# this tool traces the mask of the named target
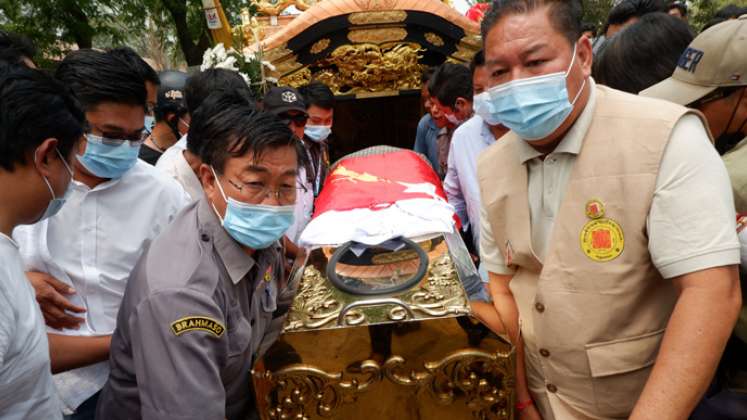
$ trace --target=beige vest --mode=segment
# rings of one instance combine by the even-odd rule
[[[544,263],[540,262],[532,250],[527,185],[527,169],[519,160],[517,144],[522,140],[511,133],[484,152],[479,159],[478,174],[482,197],[496,244],[517,271],[510,285],[518,304],[527,354],[527,369],[532,392],[553,392],[573,407],[594,417],[625,417],[630,413],[648,377],[676,299],[676,293],[672,283],[661,278],[649,255],[646,222],[652,200],[661,159],[674,125],[689,110],[676,105],[626,94],[603,87],[596,87],[597,102],[592,122],[574,166],[553,228]],[[586,214],[586,205],[594,198],[604,206],[603,224],[608,218],[620,225],[624,238],[624,246],[617,257],[607,262],[596,261],[583,253],[581,236],[584,228],[592,219]]]

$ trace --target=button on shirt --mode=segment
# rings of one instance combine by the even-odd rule
[[[449,203],[453,206],[463,225],[472,227],[475,249],[479,249],[480,215],[480,196],[479,183],[477,177],[477,159],[481,152],[496,141],[489,127],[479,116],[475,115],[454,131],[448,159],[448,170],[443,184]]]
[[[170,176],[179,183],[190,197],[192,201],[200,199],[204,194],[201,183],[199,179],[187,161],[183,153],[186,149],[187,136],[183,136],[180,140],[164,152],[155,165],[156,168]]]
[[[62,419],[62,412],[52,379],[50,364],[48,343],[40,310],[36,301],[34,291],[24,274],[21,256],[16,243],[8,237],[0,233],[0,418],[11,420]]]
[[[45,272],[74,288],[77,293],[69,297],[72,303],[86,309],[85,314],[76,314],[86,319],[79,329],[47,330],[57,334],[81,336],[109,335],[114,331],[118,311],[130,273],[145,246],[163,230],[189,201],[182,188],[173,180],[146,163],[140,161],[120,178],[107,181],[91,189],[83,183],[73,181],[72,190],[65,205],[54,217],[31,226],[20,227],[13,233],[20,244],[26,270]],[[55,381],[66,409],[74,409],[103,386],[107,373],[106,362],[55,375]]]
[[[210,203],[204,198],[189,206],[143,255],[133,273],[119,313],[118,326],[112,340],[110,359],[111,374],[98,403],[97,418],[112,420],[124,419],[245,419],[254,408],[250,371],[263,339],[273,326],[280,327],[273,317],[278,302],[278,288],[282,273],[282,258],[279,246],[257,251],[251,257],[225,232]]]
[[[727,173],[700,119],[693,115],[685,115],[676,123],[662,158],[651,207],[647,220],[650,253],[653,262],[664,278],[671,278],[707,268],[737,263],[739,244],[734,241],[733,226],[722,221],[735,220],[731,189]],[[555,218],[559,209],[574,164],[592,120],[595,103],[595,90],[592,82],[590,98],[586,107],[568,133],[553,152],[544,157],[527,143],[522,143],[519,157],[528,170],[528,196],[531,219],[532,248],[541,261],[544,257]],[[514,270],[506,265],[501,249],[495,242],[482,205],[481,248],[482,262],[487,270],[499,274],[513,274]]]

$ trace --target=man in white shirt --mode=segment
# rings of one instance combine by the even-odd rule
[[[500,138],[509,130],[500,124],[490,125],[481,117],[478,106],[488,85],[488,74],[485,66],[484,53],[480,51],[474,56],[470,66],[472,77],[476,114],[455,130],[452,140],[449,153],[447,174],[444,181],[444,187],[449,203],[453,205],[462,223],[464,231],[471,233],[467,239],[471,240],[475,255],[479,255],[480,209],[480,200],[479,185],[477,177],[477,159],[481,152]],[[484,270],[480,270],[483,281],[487,282],[487,274]]]
[[[156,163],[155,167],[174,178],[184,189],[193,201],[202,198],[203,190],[197,175],[197,171],[202,162],[199,156],[202,142],[196,139],[189,139],[188,133],[175,144],[166,150]],[[188,113],[182,119],[187,120],[210,94],[216,92],[239,92],[243,91],[249,93],[249,89],[244,80],[237,72],[225,69],[209,69],[192,76],[188,79],[184,89],[185,101]]]
[[[28,69],[18,65],[7,66],[0,61],[0,128],[0,185],[13,187],[0,189],[0,416],[4,419],[60,419],[62,412],[52,379],[48,346],[42,315],[35,301],[33,289],[27,281],[17,243],[10,238],[13,230],[17,225],[33,223],[58,211],[64,202],[65,193],[72,179],[72,152],[83,131],[84,116],[82,110],[61,84],[39,71]]]
[[[110,337],[115,327],[116,317],[130,272],[143,250],[188,202],[187,196],[177,183],[137,158],[143,139],[143,124],[146,101],[145,82],[120,59],[107,53],[91,50],[80,50],[68,55],[59,65],[56,74],[59,80],[71,88],[84,109],[87,127],[85,137],[77,149],[73,166],[75,173],[65,208],[53,217],[26,228],[16,230],[14,234],[20,244],[28,277],[35,289],[47,323],[53,372],[63,372],[54,376],[54,380],[63,403],[63,411],[72,419],[92,419],[97,396],[107,378]],[[66,298],[60,292],[69,293]]]

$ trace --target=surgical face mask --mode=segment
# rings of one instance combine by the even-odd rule
[[[216,183],[221,194],[226,203],[226,209],[225,216],[221,218],[219,214],[223,227],[231,237],[241,244],[252,249],[258,250],[267,248],[280,239],[294,222],[294,205],[280,206],[274,206],[249,204],[227,197],[214,169],[211,167]]]
[[[101,178],[114,179],[119,178],[123,175],[135,165],[137,161],[140,148],[142,141],[119,140],[109,139],[91,134],[86,134],[87,141],[85,153],[82,156],[76,155],[79,162],[90,172],[94,175]]]
[[[448,122],[454,125],[458,125],[462,122],[453,114],[444,114]]]
[[[326,126],[318,125],[320,126],[312,125],[305,125],[304,132],[307,137],[316,142],[323,142],[328,138],[332,131],[330,126]]]
[[[567,85],[567,77],[575,61],[576,51],[574,46],[572,60],[567,71],[512,81],[492,88],[486,91],[488,99],[482,104],[484,108],[480,111],[481,115],[489,114],[488,118],[483,117],[488,123],[497,122],[516,132],[521,138],[527,141],[532,141],[546,138],[559,128],[572,112],[574,106],[586,84],[585,79],[574,100],[569,100]]]
[[[475,114],[481,117],[484,122],[491,126],[495,126],[500,125],[500,122],[495,115],[491,112],[490,97],[488,92],[485,91],[473,97],[473,103]]]
[[[45,175],[43,179],[49,190],[52,198],[44,212],[37,222],[43,220],[50,218],[57,214],[61,209],[65,203],[67,198],[72,190],[73,172],[59,150],[55,149],[62,162],[70,176],[70,180],[62,197],[57,197],[49,181]]]
[[[155,118],[152,116],[146,115],[144,119],[144,129],[147,134],[150,135],[155,125]]]

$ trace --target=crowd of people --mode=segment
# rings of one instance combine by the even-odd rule
[[[523,419],[654,418],[732,419],[747,418],[747,311],[742,305],[739,265],[747,255],[747,8],[725,7],[698,35],[689,27],[686,1],[618,0],[602,30],[583,24],[581,0],[507,0],[493,2],[482,20],[483,49],[466,65],[444,63],[422,74],[423,109],[413,147],[439,176],[484,284],[484,293],[517,349],[516,416]],[[238,72],[218,68],[192,73],[155,70],[129,47],[69,52],[50,72],[36,68],[34,43],[21,35],[0,32],[0,293],[0,419],[257,419],[249,370],[278,335],[294,292],[287,281],[288,263],[304,251],[297,245],[330,170],[329,152],[336,102],[332,90],[316,80],[300,88],[271,87],[259,102]]]

